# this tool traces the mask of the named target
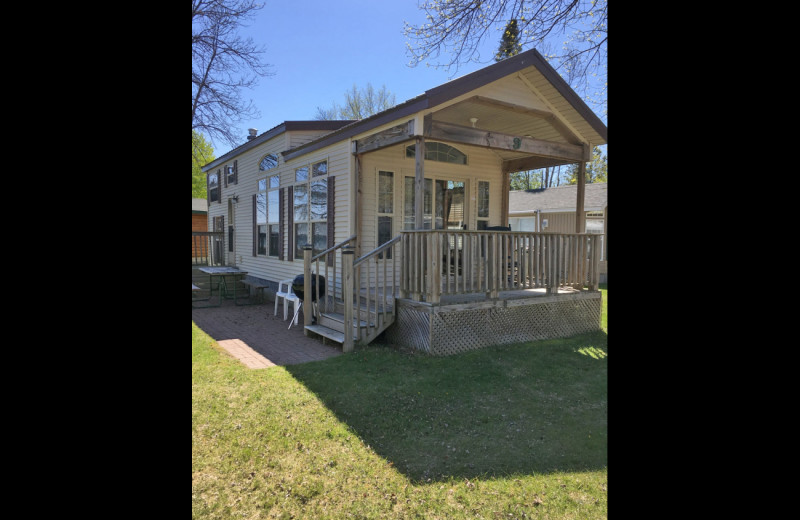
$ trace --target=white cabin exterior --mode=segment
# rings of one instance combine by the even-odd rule
[[[607,128],[534,49],[423,92],[420,96],[360,121],[286,121],[260,135],[251,135],[246,142],[203,167],[209,179],[208,230],[224,231],[225,262],[276,288],[277,282],[304,273],[302,245],[311,244],[314,255],[352,238],[356,259],[407,230],[479,231],[509,224],[509,176],[510,172],[571,163],[586,164],[594,146],[607,144]],[[584,233],[583,184],[578,185],[576,233]]]

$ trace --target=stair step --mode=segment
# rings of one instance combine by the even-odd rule
[[[304,328],[315,333],[342,344],[344,343],[344,333],[334,330],[322,325],[309,325]]]
[[[343,326],[344,324],[344,315],[340,313],[326,312],[322,313],[323,318],[329,319],[337,322]],[[374,327],[374,323],[369,324],[361,319],[359,323],[361,327],[365,327],[369,326]],[[354,316],[353,321],[353,327],[357,327],[357,320]]]

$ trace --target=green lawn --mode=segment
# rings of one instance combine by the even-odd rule
[[[603,331],[577,337],[485,349],[443,358],[401,352],[378,344],[325,361],[251,371],[229,357],[203,332],[192,323],[192,435],[193,439],[192,518],[418,518],[422,519],[493,518],[593,519],[607,517],[607,289],[603,285]]]

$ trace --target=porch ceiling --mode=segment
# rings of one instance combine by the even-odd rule
[[[492,105],[492,103],[476,96],[433,113],[433,119],[462,126],[472,127],[471,118],[478,118],[474,128],[485,130],[558,142],[568,142],[556,129],[541,116],[537,116],[520,110],[504,109],[498,104]]]
[[[478,118],[474,128],[478,130],[531,138],[558,143],[579,145],[582,141],[568,128],[559,122],[551,112],[513,105],[501,101],[478,96],[475,96],[432,113],[432,120],[472,128],[471,118]],[[514,165],[518,164],[520,169],[532,169],[571,163],[575,161],[547,157],[539,157],[529,153],[511,150],[494,149],[494,151],[512,171],[518,171]]]

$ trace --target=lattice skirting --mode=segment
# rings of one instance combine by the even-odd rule
[[[403,305],[402,301],[397,301],[397,315],[395,324],[386,331],[385,339],[388,343],[417,349],[435,355],[448,355],[489,346],[563,337],[600,330],[601,293],[582,293],[575,295],[565,295],[494,302],[475,308],[462,308],[465,306],[429,306]]]

